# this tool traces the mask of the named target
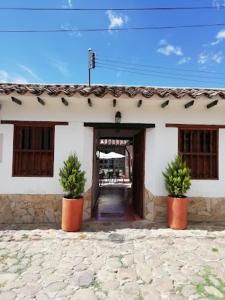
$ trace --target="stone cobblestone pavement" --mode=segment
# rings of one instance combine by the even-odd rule
[[[188,299],[192,300],[199,299],[225,299],[225,227],[193,226],[188,230],[182,231],[177,231],[164,228],[127,228],[123,226],[112,227],[108,224],[104,225],[87,226],[81,233],[66,233],[57,229],[14,230],[4,229],[0,230],[0,300],[29,299],[46,300],[50,299],[99,300],[103,299],[108,300],[144,300],[170,299],[177,300]]]

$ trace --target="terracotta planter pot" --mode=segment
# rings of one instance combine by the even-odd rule
[[[188,202],[188,198],[180,198],[168,197],[167,203],[168,213],[168,227],[175,229],[186,229],[187,227],[187,222]]]
[[[63,198],[62,203],[62,228],[64,231],[73,232],[80,231],[81,225],[82,225],[83,205],[83,198],[77,199],[71,199]]]

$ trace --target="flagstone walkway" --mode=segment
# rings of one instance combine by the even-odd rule
[[[42,300],[53,299],[99,300],[103,299],[110,300],[144,300],[171,299],[175,300],[184,299],[225,299],[225,230],[221,227],[215,228],[204,226],[200,229],[194,226],[190,229],[185,231],[174,231],[169,229],[123,228],[124,226],[116,230],[109,224],[105,224],[94,227],[87,226],[85,231],[78,233],[65,233],[60,230],[54,229],[19,230],[0,230],[0,300],[26,299],[32,299]]]

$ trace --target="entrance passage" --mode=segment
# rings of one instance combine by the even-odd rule
[[[92,216],[98,220],[107,221],[126,221],[137,220],[143,217],[144,180],[145,133],[145,129],[116,129],[106,129],[103,128],[99,129],[94,129],[94,159],[93,182]]]
[[[100,187],[100,192],[98,200],[98,205],[96,211],[96,219],[99,220],[134,220],[138,218],[139,217],[135,215],[131,209],[130,196],[130,187],[126,186],[122,184],[116,184],[114,185],[107,185],[109,186]]]

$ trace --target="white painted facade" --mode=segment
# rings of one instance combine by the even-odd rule
[[[117,106],[113,108],[112,103],[113,97],[108,95],[102,98],[91,96],[93,106],[89,108],[86,98],[78,95],[68,98],[69,106],[64,106],[59,97],[42,96],[46,103],[45,107],[40,105],[35,96],[16,96],[24,102],[21,106],[12,102],[10,96],[0,96],[0,102],[2,106],[0,112],[0,120],[50,121],[68,121],[70,126],[56,126],[55,135],[54,177],[32,177],[12,177],[13,141],[13,125],[0,124],[0,135],[2,139],[0,146],[0,194],[58,194],[63,193],[59,183],[58,172],[64,161],[70,153],[76,152],[87,175],[86,190],[90,188],[92,183],[93,139],[93,128],[84,127],[84,122],[114,122],[115,113],[119,110],[122,115],[122,123],[155,123],[155,128],[145,130],[146,132],[145,187],[155,195],[160,196],[166,195],[162,173],[170,160],[174,158],[178,150],[178,128],[165,128],[165,123],[198,124],[225,124],[225,108],[224,101],[219,101],[217,106],[207,110],[206,105],[212,101],[204,97],[197,99],[192,107],[185,109],[184,104],[191,100],[188,96],[178,100],[171,97],[169,105],[163,109],[159,105],[165,101],[156,96],[149,99],[144,99],[141,107],[137,109],[137,103],[140,97],[132,98],[122,96],[117,99]],[[192,186],[188,196],[203,197],[225,197],[225,129],[219,129],[219,180],[192,180]]]

